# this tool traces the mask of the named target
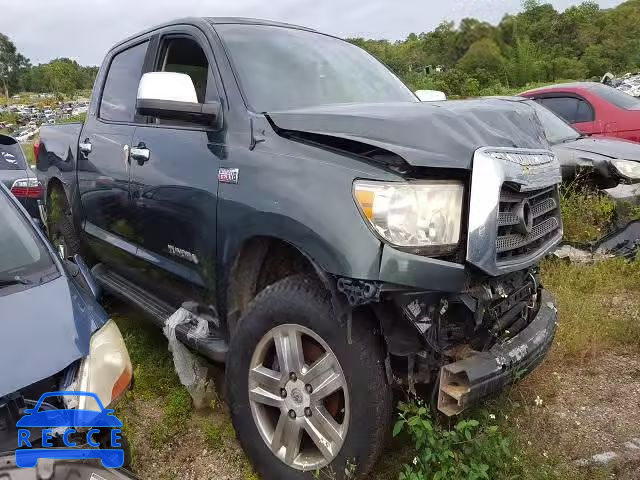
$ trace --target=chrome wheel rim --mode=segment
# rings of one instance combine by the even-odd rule
[[[325,342],[313,331],[300,325],[287,324],[274,327],[261,339],[252,357],[249,372],[249,402],[253,419],[263,440],[275,456],[292,468],[307,471],[325,467],[338,455],[346,436],[349,423],[349,394],[344,374],[336,356]]]

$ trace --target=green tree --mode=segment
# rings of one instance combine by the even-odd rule
[[[0,90],[5,97],[17,89],[19,85],[20,73],[29,66],[28,60],[18,52],[15,46],[7,36],[0,33]]]
[[[461,70],[467,73],[472,74],[480,69],[495,77],[499,77],[502,73],[504,65],[504,59],[499,47],[495,41],[488,38],[484,38],[473,43],[465,54],[461,59],[458,64]]]

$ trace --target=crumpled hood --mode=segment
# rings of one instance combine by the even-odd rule
[[[499,99],[483,99],[422,103],[343,104],[266,113],[278,131],[304,132],[348,139],[367,144],[390,151],[400,156],[412,166],[470,169],[474,151],[481,147],[509,147],[539,149],[550,149],[543,128],[531,107],[523,103]]]
[[[640,144],[622,139],[612,139],[596,137],[588,137],[569,142],[559,144],[558,147],[571,149],[581,152],[592,153],[608,157],[612,159],[623,159],[627,160],[640,161]]]
[[[61,276],[42,285],[0,297],[0,397],[18,390],[60,372],[72,363],[88,354],[91,335],[107,321],[107,315],[92,297],[66,277]]]

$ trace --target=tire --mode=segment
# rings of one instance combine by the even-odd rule
[[[353,344],[348,344],[346,328],[340,325],[331,307],[330,294],[310,276],[296,275],[284,279],[266,288],[252,302],[239,322],[231,343],[226,366],[227,398],[238,439],[258,474],[265,480],[296,480],[318,478],[342,479],[365,476],[375,463],[382,449],[390,427],[392,412],[392,393],[387,381],[384,365],[384,353],[381,339],[374,334],[374,325],[365,315],[354,312],[351,335]],[[270,353],[264,342],[276,329],[302,329],[303,340],[300,345],[306,365],[310,365],[307,352],[318,347],[306,334],[318,336],[325,354],[332,353],[342,374],[341,380],[347,389],[335,393],[342,398],[343,407],[335,418],[342,417],[343,438],[329,464],[320,466],[320,476],[315,468],[291,466],[273,453],[254,417],[261,406],[250,400],[249,389],[250,383],[249,374],[258,353],[262,350]],[[322,455],[307,430],[310,420],[319,421],[323,416],[311,417],[311,409],[304,409],[304,416],[295,417],[303,424],[303,452],[317,450]],[[313,386],[309,395],[313,409],[325,407],[325,413],[329,413],[329,406],[312,399]],[[274,409],[278,424],[289,407],[285,406]],[[299,401],[301,396],[292,390],[288,402]],[[305,367],[300,369],[302,381],[312,370]],[[286,385],[290,390],[292,384],[287,378]],[[324,455],[325,460],[332,455]]]
[[[80,240],[73,224],[71,213],[65,194],[58,189],[54,189],[49,195],[47,203],[47,227],[49,238],[59,254],[60,245],[64,248],[65,256],[68,258],[80,253]]]

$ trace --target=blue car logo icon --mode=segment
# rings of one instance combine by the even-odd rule
[[[17,422],[18,432],[18,448],[15,452],[16,464],[20,467],[34,467],[40,458],[61,459],[84,459],[95,458],[100,459],[105,468],[120,468],[124,462],[124,452],[119,441],[122,423],[114,414],[114,410],[105,408],[96,393],[75,391],[61,391],[42,394],[34,408],[24,410],[25,415]],[[61,396],[85,396],[92,397],[99,407],[100,411],[72,409],[50,409],[40,410],[43,403],[47,398]],[[71,441],[69,436],[79,433],[76,429],[88,429],[86,436],[86,443],[93,448],[76,448],[76,442]],[[102,430],[110,430],[111,449],[97,449],[101,445],[94,440],[94,435],[100,434]],[[34,428],[42,429],[42,448],[32,448],[29,438]],[[51,442],[54,428],[58,429],[63,428],[62,440],[66,448],[62,447],[54,447]]]

